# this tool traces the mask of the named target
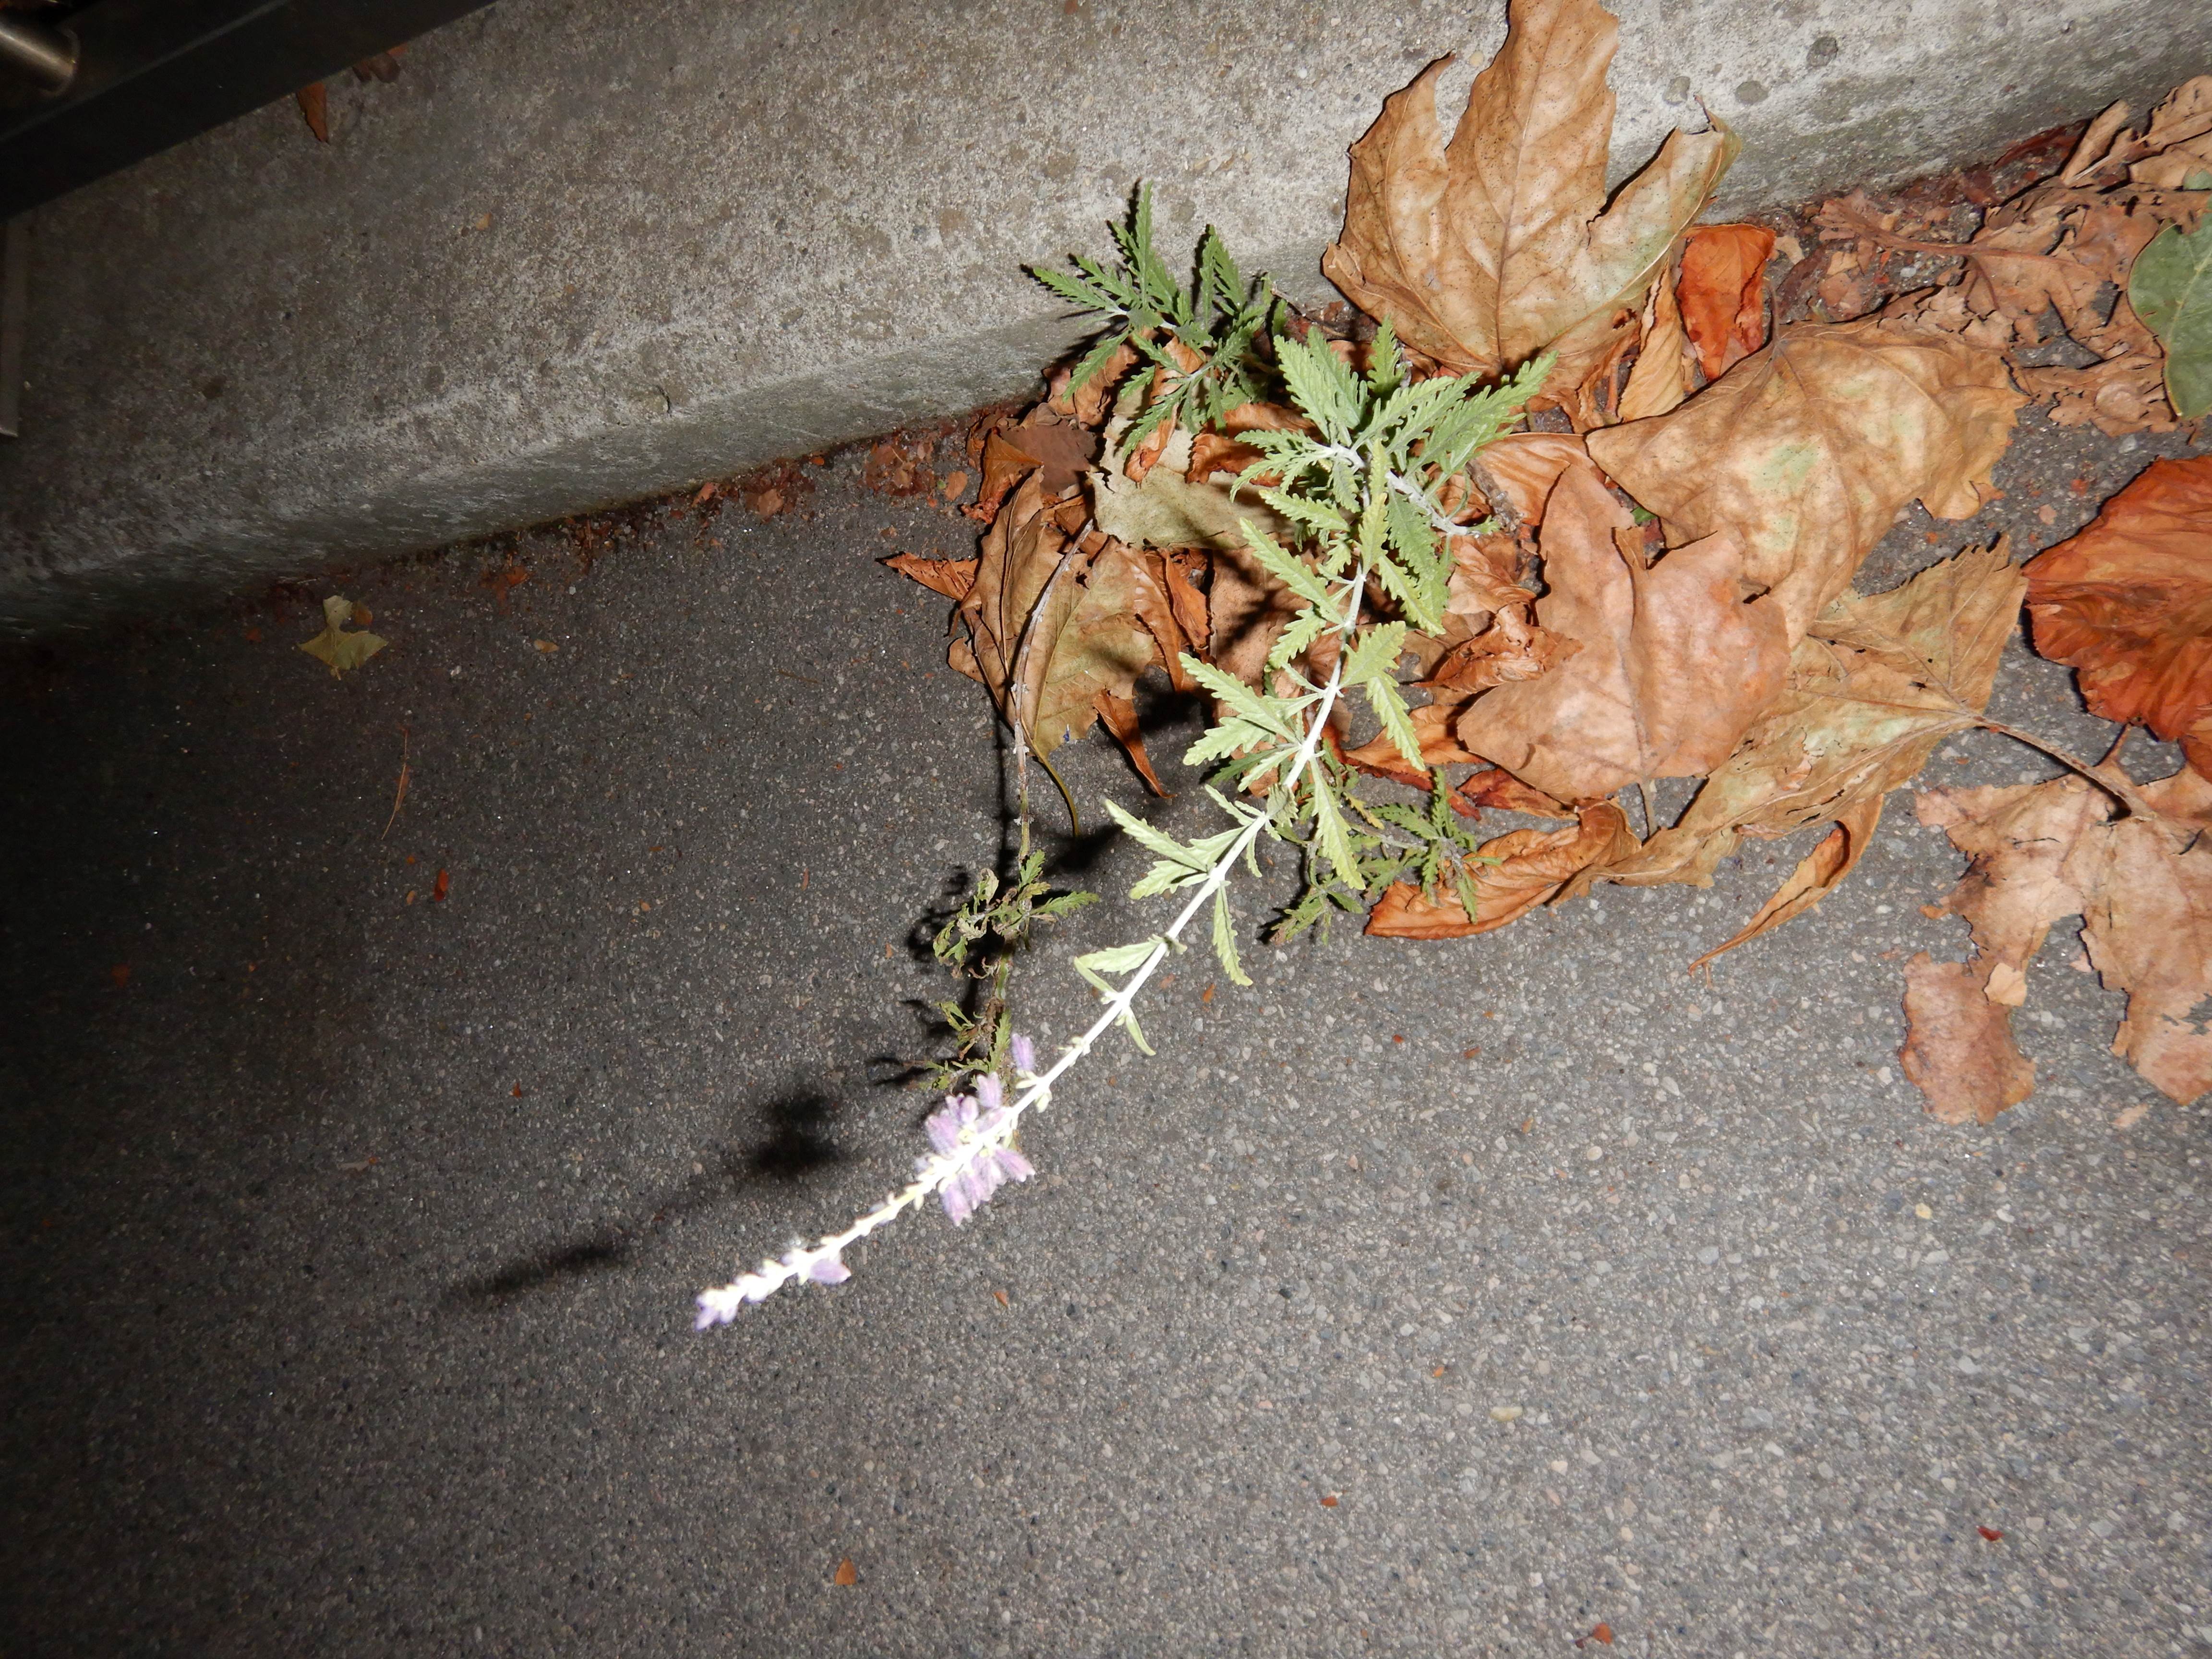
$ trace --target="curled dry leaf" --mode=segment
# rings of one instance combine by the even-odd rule
[[[1686,240],[1677,289],[1682,325],[1697,351],[1700,366],[1708,380],[1717,380],[1731,365],[1763,345],[1765,339],[1764,272],[1775,250],[1775,233],[1764,227],[1747,223],[1699,227]]]
[[[1826,605],[1844,591],[1858,565],[1905,503],[1917,496],[1938,518],[1968,518],[1994,493],[1989,473],[2008,445],[2021,395],[2013,389],[2002,358],[1945,336],[1911,331],[1872,319],[1848,325],[1796,325],[1673,413],[1589,434],[1589,455],[1638,502],[1662,517],[1670,546],[1732,529],[1746,548],[1746,577],[1778,596],[1793,645]]]
[[[932,591],[957,602],[964,599],[974,585],[979,562],[978,559],[930,559],[909,552],[880,561],[889,568],[915,581]]]
[[[2158,459],[2108,501],[2092,525],[2027,563],[2027,603],[2036,649],[2046,657],[2075,668],[2082,698],[2094,714],[2109,720],[2144,725],[2162,740],[2180,740],[2193,767],[2212,774],[2212,455],[2182,459]]]
[[[1613,537],[1633,523],[1593,467],[1571,468],[1553,491],[1540,537],[1547,592],[1535,605],[1539,624],[1582,647],[1537,678],[1501,686],[1473,703],[1457,726],[1461,744],[1549,795],[1571,801],[1595,799],[1643,779],[1701,774],[1721,762],[1782,687],[1790,656],[1781,610],[1746,580],[1743,550],[1733,532],[1724,531],[1671,552],[1647,571],[1625,556]]]
[[[1966,963],[1938,963],[1923,951],[1906,963],[1905,1007],[1908,1034],[1900,1054],[1903,1072],[1925,1097],[1928,1110],[1940,1121],[1949,1124],[1990,1123],[2002,1111],[2026,1099],[2033,1090],[2033,1065],[2019,1052],[2011,1030],[2009,1009],[1991,1002],[1984,994],[1976,972]]]
[[[2077,776],[2015,787],[1925,791],[1917,801],[1921,821],[1942,830],[1972,860],[1966,873],[1939,908],[1967,919],[1978,949],[1969,967],[1990,1002],[2015,1006],[2025,1000],[2027,968],[2055,919],[2081,914],[2084,945],[2105,987],[2127,993],[2129,1005],[2112,1048],[2156,1087],[2184,1105],[2212,1089],[2212,1034],[2201,1013],[2212,992],[2212,785],[2187,769],[2136,790],[2148,811],[2115,819],[2112,796]]]
[[[1875,830],[1883,795],[1914,777],[1943,736],[1978,724],[2026,585],[2002,541],[1989,550],[1971,550],[1882,594],[1839,601],[1794,652],[1786,688],[1723,763],[1715,769],[1678,823],[1650,840],[1638,856],[1601,873],[1625,884],[1711,884],[1714,868],[1748,836],[1769,839],[1823,823],[1838,823],[1843,841],[1824,840],[1726,950],[1808,909],[1851,868]]]
[[[1439,60],[1385,103],[1381,117],[1353,148],[1344,233],[1324,257],[1324,272],[1364,311],[1391,321],[1400,338],[1453,372],[1492,374],[1525,361],[1578,331],[1606,334],[1618,310],[1640,301],[1645,285],[1734,158],[1737,144],[1725,130],[1670,135],[1655,161],[1606,204],[1606,172],[1615,103],[1606,81],[1618,40],[1618,21],[1591,0],[1512,0],[1504,46],[1475,79],[1468,108],[1448,145],[1443,143],[1434,87],[1450,59]]]
[[[1674,284],[1662,280],[1654,283],[1647,303],[1640,349],[1619,401],[1618,417],[1622,422],[1666,414],[1680,404],[1691,392],[1685,355],[1690,343]]]
[[[1540,526],[1553,489],[1568,468],[1588,459],[1582,437],[1568,434],[1528,432],[1506,434],[1482,448],[1470,468],[1491,508],[1509,531]]]
[[[1587,803],[1578,810],[1577,824],[1557,830],[1516,830],[1485,842],[1480,852],[1498,863],[1468,866],[1477,890],[1478,913],[1470,919],[1454,890],[1442,885],[1434,899],[1424,895],[1417,884],[1393,883],[1372,910],[1364,931],[1376,936],[1425,939],[1461,938],[1503,927],[1540,904],[1583,890],[1588,872],[1631,855],[1638,844],[1623,811],[1612,801]]]

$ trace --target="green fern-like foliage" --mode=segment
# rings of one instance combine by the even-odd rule
[[[1081,255],[1072,256],[1074,272],[1034,267],[1030,274],[1060,297],[1105,319],[1106,327],[1076,363],[1069,390],[1079,390],[1102,372],[1125,343],[1160,374],[1157,390],[1147,373],[1121,447],[1126,453],[1171,419],[1192,429],[1218,422],[1231,408],[1260,399],[1270,389],[1268,370],[1256,351],[1279,301],[1264,275],[1246,279],[1214,228],[1208,226],[1198,248],[1194,283],[1187,289],[1174,275],[1155,246],[1150,190],[1140,186],[1128,224],[1112,228],[1121,259],[1114,267]],[[1170,341],[1184,349],[1181,356],[1170,349]]]
[[[1396,673],[1408,629],[1440,629],[1451,568],[1448,537],[1489,529],[1453,522],[1441,499],[1445,483],[1515,421],[1552,366],[1540,358],[1502,385],[1485,387],[1475,376],[1410,380],[1387,326],[1370,344],[1368,370],[1357,373],[1319,336],[1275,335],[1273,349],[1289,396],[1316,429],[1243,434],[1261,453],[1243,483],[1293,528],[1286,545],[1247,519],[1242,532],[1255,557],[1303,603],[1271,651],[1259,687],[1186,655],[1182,665],[1216,697],[1223,715],[1185,754],[1187,764],[1215,766],[1213,797],[1232,822],[1230,830],[1184,844],[1115,808],[1116,821],[1158,856],[1134,896],[1213,884],[1216,950],[1232,980],[1243,983],[1218,869],[1224,857],[1252,851],[1257,829],[1302,848],[1304,889],[1277,927],[1277,939],[1289,938],[1340,911],[1358,911],[1393,880],[1415,880],[1433,895],[1448,882],[1473,915],[1477,842],[1460,824],[1437,778],[1425,811],[1361,798],[1358,775],[1316,738],[1341,696],[1361,695],[1409,768],[1429,775]]]

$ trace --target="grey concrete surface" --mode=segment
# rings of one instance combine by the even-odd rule
[[[526,581],[497,604],[482,547],[351,581],[391,648],[342,684],[301,653],[320,591],[191,611],[77,641],[6,648],[0,730],[15,780],[0,822],[0,1277],[8,1399],[0,1423],[0,1649],[10,1655],[1511,1655],[1568,1651],[1602,1620],[1626,1655],[2185,1655],[2212,1646],[2206,1111],[2164,1103],[2106,1051],[2118,1011],[2057,930],[2018,1024],[2042,1086],[1987,1131],[1937,1127],[1896,1073],[1902,959],[1964,953],[1962,926],[1922,916],[1960,864],[1899,805],[1850,882],[1814,915],[1687,977],[1682,964],[1736,927],[1802,850],[1784,842],[1726,868],[1713,891],[1611,891],[1475,942],[1255,946],[1249,993],[1194,956],[1147,1009],[1160,1058],[1103,1054],[1024,1138],[1040,1173],[959,1231],[932,1214],[854,1252],[854,1278],[693,1334],[691,1293],[873,1200],[907,1169],[927,1101],[877,1081],[926,1043],[909,1006],[942,986],[910,946],[951,874],[990,855],[1000,793],[984,700],[942,664],[944,605],[871,562],[892,549],[959,552],[968,531],[948,510],[863,494],[847,457],[785,518],[641,512],[586,568],[571,540],[525,538]],[[2006,527],[2025,551],[2067,534],[2171,439],[2118,445],[2034,422],[1997,475],[2008,495],[1966,526],[1906,517],[1869,566],[1869,586]],[[1065,953],[1153,926],[1121,898],[1138,865],[1124,846],[1084,849],[1109,896],[1024,976],[1024,1022],[1049,1039],[1085,1016]],[[2085,752],[2102,744],[2058,669],[2013,652],[1997,711]],[[2036,754],[1977,735],[1933,763],[1947,782],[2041,776]],[[1097,739],[1066,751],[1079,799],[1139,799],[1126,765]],[[1207,809],[1188,786],[1158,815],[1192,825]],[[386,836],[404,728],[412,786]],[[1237,909],[1256,930],[1283,870]]]
[[[303,572],[545,520],[1014,394],[1066,331],[1019,265],[1097,246],[1139,179],[1157,181],[1173,246],[1209,220],[1294,291],[1318,289],[1317,255],[1340,222],[1346,147],[1424,62],[1452,49],[1484,59],[1504,29],[1495,1],[1297,0],[1193,13],[1164,0],[969,0],[963,3],[507,0],[415,43],[396,85],[332,84],[332,144],[314,144],[288,100],[36,213],[25,438],[0,450],[0,629],[49,631],[254,572]],[[2212,64],[2212,9],[2179,0],[2068,0],[2019,9],[1975,0],[1622,0],[1618,167],[1638,165],[1700,99],[1747,141],[1723,210],[1940,168],[2126,96],[2141,103]]]

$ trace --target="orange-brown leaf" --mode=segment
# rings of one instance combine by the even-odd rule
[[[1885,796],[1876,794],[1850,803],[1839,815],[1830,831],[1801,861],[1797,867],[1739,933],[1720,945],[1703,954],[1689,965],[1694,969],[1742,944],[1810,910],[1850,872],[1865,852],[1881,817]]]
[[[1535,678],[1505,684],[1474,702],[1456,727],[1462,745],[1548,794],[1565,800],[1595,799],[1640,780],[1701,774],[1718,764],[1783,686],[1790,656],[1780,607],[1746,581],[1742,549],[1727,531],[1674,550],[1647,571],[1625,559],[1613,534],[1633,523],[1594,469],[1583,463],[1568,471],[1553,493],[1541,534],[1547,594],[1535,606],[1540,625],[1583,647]]]
[[[1936,517],[1967,518],[1994,494],[1989,473],[2008,445],[2021,395],[2013,389],[2002,357],[1946,336],[1914,331],[1871,319],[1846,325],[1796,325],[1671,414],[1589,434],[1589,456],[1638,501],[1664,519],[1670,546],[1733,529],[1747,551],[1747,577],[1778,596],[1792,646],[1825,605],[1845,590],[1856,568],[1907,501],[1917,496]]]
[[[1568,890],[1583,873],[1628,856],[1638,845],[1621,808],[1608,800],[1583,805],[1576,824],[1556,830],[1517,830],[1484,842],[1481,854],[1499,862],[1468,866],[1477,890],[1478,914],[1470,919],[1452,886],[1441,884],[1435,900],[1425,896],[1418,884],[1399,882],[1389,888],[1371,912],[1364,932],[1376,936],[1430,939],[1462,937],[1498,929]]]
[[[933,559],[906,552],[881,561],[886,567],[956,602],[964,599],[974,585],[979,562],[975,559]]]
[[[2019,1052],[2011,1030],[2008,1009],[1988,999],[1971,963],[1937,963],[1923,951],[1906,963],[1905,1007],[1908,1031],[1900,1055],[1904,1073],[1924,1094],[1927,1110],[1945,1124],[1987,1123],[2033,1092],[2033,1065]]]
[[[996,516],[1009,493],[1041,464],[1037,459],[1017,446],[996,430],[986,439],[981,464],[981,480],[978,499],[966,512],[979,521],[988,522]]]
[[[1324,271],[1364,310],[1392,321],[1400,338],[1455,372],[1494,373],[1641,299],[1646,283],[1734,157],[1735,142],[1723,130],[1669,136],[1656,161],[1607,204],[1606,172],[1615,103],[1606,80],[1618,40],[1619,23],[1593,0],[1511,0],[1504,45],[1475,80],[1468,108],[1448,146],[1442,143],[1434,87],[1450,60],[1439,60],[1388,100],[1374,126],[1354,145],[1343,235],[1323,258]]]
[[[1697,349],[1701,368],[1709,380],[1717,380],[1730,366],[1765,343],[1764,272],[1775,248],[1775,233],[1764,227],[1743,223],[1700,227],[1690,235],[1685,246],[1677,289],[1683,325]]]
[[[1093,707],[1109,732],[1121,745],[1153,794],[1164,797],[1169,793],[1159,781],[1149,758],[1133,698],[1108,690],[1100,690],[1094,697]]]
[[[1671,412],[1689,395],[1690,386],[1686,360],[1688,341],[1674,285],[1663,280],[1655,283],[1647,306],[1639,352],[1618,404],[1618,418],[1624,422]]]
[[[328,122],[327,91],[324,82],[317,82],[296,91],[295,100],[305,122],[314,138],[321,143],[328,144],[331,141]]]
[[[2144,809],[2114,820],[2112,799],[2077,777],[2010,788],[1926,792],[1917,804],[1922,822],[1942,828],[1972,860],[1965,877],[1940,908],[1967,917],[1976,941],[1975,976],[1996,1004],[2024,1000],[2027,968],[2053,920],[2078,912],[2088,956],[2106,988],[2126,991],[2129,1003],[2112,1049],[2155,1086],[2185,1105],[2212,1088],[2212,1034],[2200,1012],[2212,992],[2212,782],[2188,769],[2133,791]]]
[[[2212,714],[2212,455],[2158,460],[2111,500],[2090,526],[2027,562],[2027,603],[2036,647],[2043,655],[2075,668],[2082,698],[2104,720],[2144,725],[2162,739],[2180,739]]]
[[[841,1587],[851,1587],[857,1584],[858,1576],[854,1564],[849,1557],[841,1560],[833,1575],[833,1583]]]

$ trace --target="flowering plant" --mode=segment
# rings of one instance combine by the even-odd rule
[[[1486,533],[1492,524],[1470,522],[1482,499],[1463,477],[1477,450],[1507,429],[1551,368],[1547,356],[1492,387],[1476,376],[1414,378],[1387,323],[1367,344],[1360,369],[1317,331],[1301,329],[1246,291],[1209,231],[1200,285],[1214,297],[1212,335],[1191,297],[1165,295],[1142,198],[1120,274],[1089,264],[1058,290],[1106,312],[1149,373],[1133,391],[1139,421],[1218,404],[1223,386],[1250,396],[1264,378],[1279,384],[1297,425],[1240,434],[1256,454],[1239,476],[1237,497],[1262,502],[1287,530],[1278,538],[1248,515],[1240,521],[1243,545],[1294,604],[1255,684],[1184,653],[1179,668],[1214,697],[1218,718],[1185,753],[1187,764],[1216,766],[1207,791],[1228,822],[1219,831],[1182,842],[1109,801],[1114,822],[1155,856],[1131,897],[1182,895],[1182,907],[1156,934],[1073,959],[1103,1003],[1097,1018],[1041,1072],[1030,1043],[1011,1033],[999,969],[990,1019],[956,1023],[975,1080],[927,1120],[931,1153],[918,1159],[914,1180],[838,1232],[786,1253],[697,1299],[702,1329],[796,1281],[842,1282],[845,1249],[934,1195],[957,1224],[1002,1186],[1034,1172],[1014,1143],[1023,1117],[1049,1104],[1055,1084],[1117,1024],[1149,1054],[1134,1007],[1139,994],[1202,913],[1209,915],[1212,946],[1231,981],[1246,986],[1226,890],[1241,860],[1255,874],[1262,837],[1298,848],[1304,887],[1278,929],[1279,939],[1364,903],[1393,880],[1413,880],[1431,894],[1447,882],[1473,911],[1474,842],[1458,828],[1437,781],[1427,811],[1362,799],[1356,774],[1330,739],[1346,697],[1360,694],[1407,769],[1431,778],[1397,675],[1409,627],[1431,634],[1442,629],[1455,538]],[[1043,890],[1028,842],[1025,732],[1011,719],[1023,792],[1018,875],[1004,893],[984,884],[940,943],[983,939],[1005,905],[1035,904]],[[1114,352],[1093,349],[1079,366],[1076,381],[1107,371]],[[1260,353],[1255,307],[1272,311],[1277,325]],[[1063,914],[1074,895],[1036,906],[1040,914]],[[1027,909],[1002,938],[1026,937]]]

